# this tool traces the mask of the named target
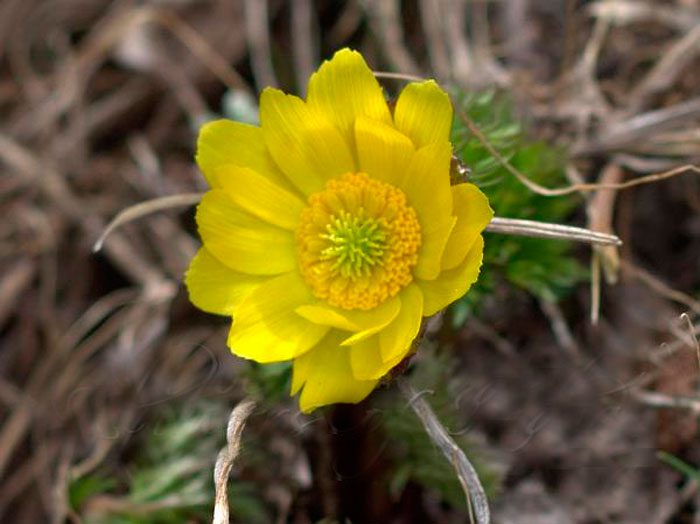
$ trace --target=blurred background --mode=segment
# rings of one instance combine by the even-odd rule
[[[336,50],[347,45],[361,51],[374,70],[437,78],[451,93],[466,118],[455,118],[454,151],[471,169],[470,178],[487,192],[498,215],[572,224],[620,235],[623,247],[596,249],[568,243],[489,234],[482,278],[469,295],[429,324],[427,340],[407,373],[481,471],[497,523],[700,523],[700,349],[700,177],[686,167],[700,160],[700,3],[696,0],[159,0],[3,0],[0,4],[0,438],[0,521],[8,523],[209,523],[214,500],[213,467],[231,408],[248,394],[261,400],[247,427],[230,486],[233,523],[464,523],[469,517],[458,481],[391,384],[358,406],[339,406],[302,417],[288,394],[289,369],[285,364],[259,367],[230,356],[225,345],[227,320],[198,312],[188,301],[181,278],[198,245],[192,206],[158,212],[118,228],[95,255],[91,248],[109,221],[123,209],[151,198],[205,190],[192,156],[199,125],[218,116],[256,122],[256,92],[269,84],[303,96],[309,74]],[[623,190],[571,191],[560,197],[543,190],[585,183],[641,181]],[[525,188],[503,165],[503,158],[538,185]],[[386,94],[394,97],[404,82],[385,78]]]

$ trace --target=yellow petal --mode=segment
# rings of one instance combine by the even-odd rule
[[[232,201],[246,211],[271,224],[294,231],[298,225],[300,214],[305,205],[301,199],[255,171],[251,169],[230,165],[220,167],[215,171],[222,187]]]
[[[447,241],[457,221],[456,217],[450,217],[448,221],[439,222],[436,220],[434,224],[430,224],[426,229],[422,230],[422,245],[420,249],[418,261],[414,271],[414,275],[419,278],[429,280],[437,277],[441,269],[441,262]]]
[[[189,295],[190,300],[200,309],[212,313],[231,316],[235,308],[245,296],[266,280],[266,277],[254,276],[241,273],[232,270],[220,262],[204,248],[201,248],[190,264],[185,277],[185,282]]]
[[[348,145],[339,132],[323,115],[310,109],[300,98],[267,87],[261,94],[260,103],[261,121],[265,143],[276,163],[298,189],[307,195],[321,190],[327,180],[335,176],[355,171],[355,164]]]
[[[196,218],[200,235],[207,250],[223,263],[232,269],[250,274],[265,275],[277,274],[287,272],[297,267],[294,236],[291,232],[265,223],[239,208],[223,190],[212,190],[205,194],[197,209]]]
[[[452,106],[448,95],[432,80],[419,83],[412,83],[405,87],[398,98],[394,113],[394,120],[396,128],[410,138],[418,148],[435,143],[441,143],[449,140],[452,121]]]
[[[390,362],[401,359],[410,351],[412,343],[419,333],[423,312],[423,294],[417,284],[413,283],[400,292],[401,302],[401,311],[395,320],[379,333],[381,357],[384,362]]]
[[[275,165],[265,146],[262,130],[258,127],[238,122],[223,119],[204,124],[200,129],[197,142],[196,160],[209,185],[213,188],[221,187],[221,183],[217,178],[216,170],[221,166],[231,164],[252,169],[274,182],[283,187],[290,188],[291,184]]]
[[[332,331],[313,348],[299,357],[295,358],[293,364],[293,372],[291,393],[294,394],[301,389],[301,395],[299,401],[301,411],[307,413],[321,406],[336,403],[357,403],[367,397],[377,384],[377,380],[358,380],[354,377],[350,362],[350,353],[351,349],[340,345],[343,336],[340,332]]]
[[[394,185],[405,176],[414,153],[414,148],[410,139],[389,125],[360,116],[355,123],[355,134],[360,170],[377,179]]]
[[[391,118],[382,89],[361,55],[357,52],[346,48],[336,52],[331,60],[323,63],[317,72],[311,76],[308,86],[307,102],[310,107],[326,115],[342,133],[348,143],[353,144],[354,122],[358,117],[362,116],[391,125]]]
[[[460,184],[452,187],[453,203],[453,211],[457,218],[456,224],[448,240],[442,259],[442,270],[453,269],[463,260],[477,238],[493,217],[493,212],[485,195],[474,184]]]
[[[234,354],[263,363],[289,360],[307,351],[323,337],[330,328],[309,322],[294,313],[294,309],[304,303],[311,301],[313,297],[299,274],[292,272],[269,280],[252,291],[239,305],[228,338],[228,344]]]
[[[447,141],[435,144],[431,144],[417,151],[410,161],[410,166],[397,185],[405,193],[410,204],[416,211],[421,227],[422,243],[414,273],[418,278],[427,279],[436,278],[440,271],[441,259],[448,239],[455,222],[452,213],[452,195],[449,176],[451,157],[451,146]]]
[[[437,279],[430,281],[417,281],[423,293],[424,297],[424,315],[429,316],[436,313],[465,294],[478,277],[482,261],[484,243],[483,238],[479,235],[465,258],[458,267],[442,272]]]
[[[355,332],[340,343],[344,346],[351,346],[381,331],[387,326],[399,315],[401,306],[401,301],[397,296],[389,299],[373,309],[366,311],[362,311],[358,310],[354,312],[357,316],[358,320],[365,320],[360,330],[350,330]],[[364,319],[364,314],[369,314],[371,318]]]
[[[386,375],[392,368],[401,362],[403,356],[386,362],[382,360],[380,345],[379,336],[372,336],[352,346],[350,355],[351,361],[351,365],[354,377],[359,380],[372,380],[379,379]]]
[[[332,306],[324,302],[318,302],[314,304],[300,306],[295,310],[297,314],[315,323],[355,333],[356,335],[369,336],[385,327],[398,315],[400,308],[400,300],[396,297],[387,300],[378,306],[370,310],[348,310]]]

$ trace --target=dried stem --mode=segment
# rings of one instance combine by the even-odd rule
[[[416,74],[420,69],[405,45],[403,28],[401,22],[401,6],[399,0],[385,0],[378,2],[367,0],[361,0],[360,4],[367,13],[370,26],[381,43],[388,59],[397,70]]]
[[[381,78],[397,80],[413,82],[422,82],[426,80],[426,78],[422,76],[401,73],[397,73],[384,71],[374,71],[373,73],[376,78]]]
[[[664,90],[675,84],[679,75],[686,71],[700,53],[700,24],[698,24],[670,48],[630,95],[631,107],[638,108],[651,96]]]
[[[574,359],[581,360],[581,353],[575,338],[571,330],[561,309],[557,303],[542,299],[539,302],[541,309],[548,319],[553,333],[560,347],[567,352],[568,355]]]
[[[658,408],[666,408],[687,410],[696,415],[700,415],[700,398],[684,396],[675,396],[654,392],[642,390],[637,391],[633,389],[632,395],[636,400],[648,406]]]
[[[500,233],[554,239],[569,240],[593,244],[610,245],[621,245],[622,241],[617,236],[605,233],[597,232],[582,228],[542,222],[528,220],[494,217],[486,228],[486,231]]]
[[[696,314],[700,315],[700,302],[689,295],[673,288],[661,280],[642,268],[627,260],[621,260],[621,266],[624,272],[633,278],[637,279],[649,288],[664,298],[684,305],[690,309]]]
[[[292,43],[293,49],[292,58],[294,62],[295,75],[297,87],[300,93],[305,95],[306,83],[313,73],[318,60],[316,37],[318,33],[313,6],[311,0],[293,0],[291,5]]]
[[[453,107],[457,115],[468,128],[473,135],[477,138],[491,155],[512,175],[521,183],[536,194],[550,197],[567,195],[579,192],[589,192],[604,189],[626,189],[667,179],[689,173],[700,174],[700,167],[690,164],[683,165],[661,173],[657,173],[618,183],[589,183],[573,184],[569,186],[557,188],[547,188],[531,180],[524,174],[517,169],[502,155],[498,152],[479,128],[459,105],[453,102]]]
[[[182,194],[157,198],[146,201],[129,207],[121,211],[108,225],[93,246],[93,252],[100,251],[108,235],[117,228],[124,224],[143,217],[152,213],[176,207],[190,206],[195,204],[204,196],[200,193],[185,193]]]
[[[272,51],[269,27],[268,0],[245,0],[244,5],[246,36],[250,53],[252,70],[258,89],[262,90],[266,86],[275,87],[279,86],[271,59]]]
[[[419,419],[430,438],[440,450],[453,467],[458,477],[466,496],[470,511],[471,522],[479,524],[488,524],[490,520],[490,512],[485,492],[474,468],[464,453],[456,444],[423,397],[413,388],[405,378],[401,377],[397,381],[399,388]]]
[[[697,356],[698,364],[698,372],[700,376],[700,343],[697,337],[696,333],[696,329],[687,313],[681,314],[681,319],[687,324],[690,336],[692,340],[692,344]]]
[[[229,89],[249,92],[250,88],[244,79],[239,75],[237,71],[228,64],[227,60],[218,53],[211,44],[206,41],[198,32],[171,11],[167,10],[154,10],[154,21],[168,29],[210,72],[224,83]]]
[[[216,461],[214,473],[215,491],[215,505],[212,524],[229,524],[229,507],[227,490],[229,475],[235,460],[240,450],[242,433],[247,419],[255,407],[255,402],[251,400],[244,400],[233,409],[227,427],[227,446],[220,451]]]

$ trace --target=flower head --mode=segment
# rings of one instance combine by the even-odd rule
[[[205,311],[234,317],[227,344],[236,355],[263,363],[293,360],[292,395],[301,391],[300,405],[303,412],[335,402],[358,402],[367,396],[382,378],[410,352],[423,318],[434,314],[465,293],[478,276],[483,252],[482,231],[493,216],[485,196],[472,184],[450,185],[452,107],[449,98],[434,81],[408,84],[391,110],[376,79],[359,53],[344,48],[310,77],[306,101],[274,89],[264,89],[260,101],[261,127],[221,119],[203,126],[198,141],[197,162],[211,187],[199,205],[196,218],[203,245],[187,271],[186,282],[192,302]]]

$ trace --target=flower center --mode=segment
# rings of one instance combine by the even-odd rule
[[[416,265],[421,241],[420,226],[414,209],[409,206],[403,192],[394,186],[372,179],[363,173],[349,173],[327,183],[323,190],[309,197],[308,205],[302,212],[300,224],[296,234],[298,254],[301,274],[316,296],[335,306],[347,309],[371,309],[396,294],[413,280],[412,269]]]
[[[334,216],[326,227],[327,233],[319,235],[330,244],[321,253],[321,259],[332,261],[331,269],[337,272],[345,278],[355,279],[371,274],[371,269],[382,261],[386,246],[386,233],[380,221],[374,218],[366,218],[362,216],[352,216],[347,211],[341,210],[338,217]]]

